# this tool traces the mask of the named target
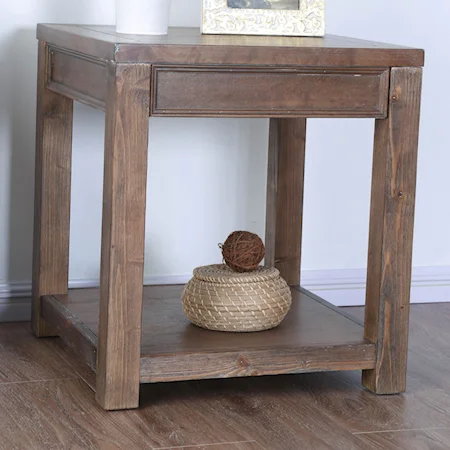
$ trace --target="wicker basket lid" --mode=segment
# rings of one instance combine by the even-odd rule
[[[240,273],[234,271],[224,264],[217,264],[215,265],[209,265],[196,268],[193,273],[195,279],[212,283],[240,284],[245,283],[257,283],[277,279],[280,275],[279,271],[275,268],[270,268],[261,266],[252,272]]]

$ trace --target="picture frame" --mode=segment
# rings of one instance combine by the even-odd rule
[[[324,14],[325,0],[203,0],[202,27],[202,34],[270,35],[283,36],[325,36],[325,19]]]

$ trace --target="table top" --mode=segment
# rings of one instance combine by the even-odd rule
[[[170,28],[168,35],[162,36],[132,35],[117,34],[114,26],[43,24],[37,26],[37,38],[50,44],[97,58],[122,62],[137,62],[171,64],[256,65],[319,67],[419,67],[424,65],[424,54],[423,50],[333,35],[328,35],[322,38],[302,37],[248,36],[218,35],[201,35],[199,28]]]

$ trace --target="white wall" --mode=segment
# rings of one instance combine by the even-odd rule
[[[150,137],[146,268],[146,277],[187,276],[194,266],[221,260],[217,246],[233,229],[246,228],[263,235],[268,120],[228,119],[155,119],[150,119]],[[35,28],[36,22],[85,23],[114,23],[114,0],[15,0],[6,4],[0,18],[0,211],[0,296],[27,294],[31,275],[33,200],[36,54]],[[450,95],[446,84],[449,71],[447,24],[450,13],[448,0],[435,0],[432,14],[425,14],[423,0],[376,1],[334,0],[327,3],[327,32],[420,47],[426,50],[414,258],[414,267],[425,267],[429,285],[434,280],[450,286],[450,205],[448,201],[450,156],[448,131]],[[366,266],[373,120],[309,120],[303,256],[303,267],[314,279],[357,278],[363,293],[362,268]],[[104,115],[78,103],[75,107],[74,125],[72,219],[70,277],[73,282],[98,278],[99,269],[103,135]],[[199,26],[201,0],[173,0],[171,25]],[[446,300],[441,297],[422,296],[419,300]]]

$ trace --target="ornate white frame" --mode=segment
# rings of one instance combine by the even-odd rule
[[[202,27],[202,34],[235,34],[258,35],[299,36],[323,36],[325,33],[324,0],[300,0],[300,7],[299,11],[289,10],[251,9],[228,8],[228,0],[203,0]]]

